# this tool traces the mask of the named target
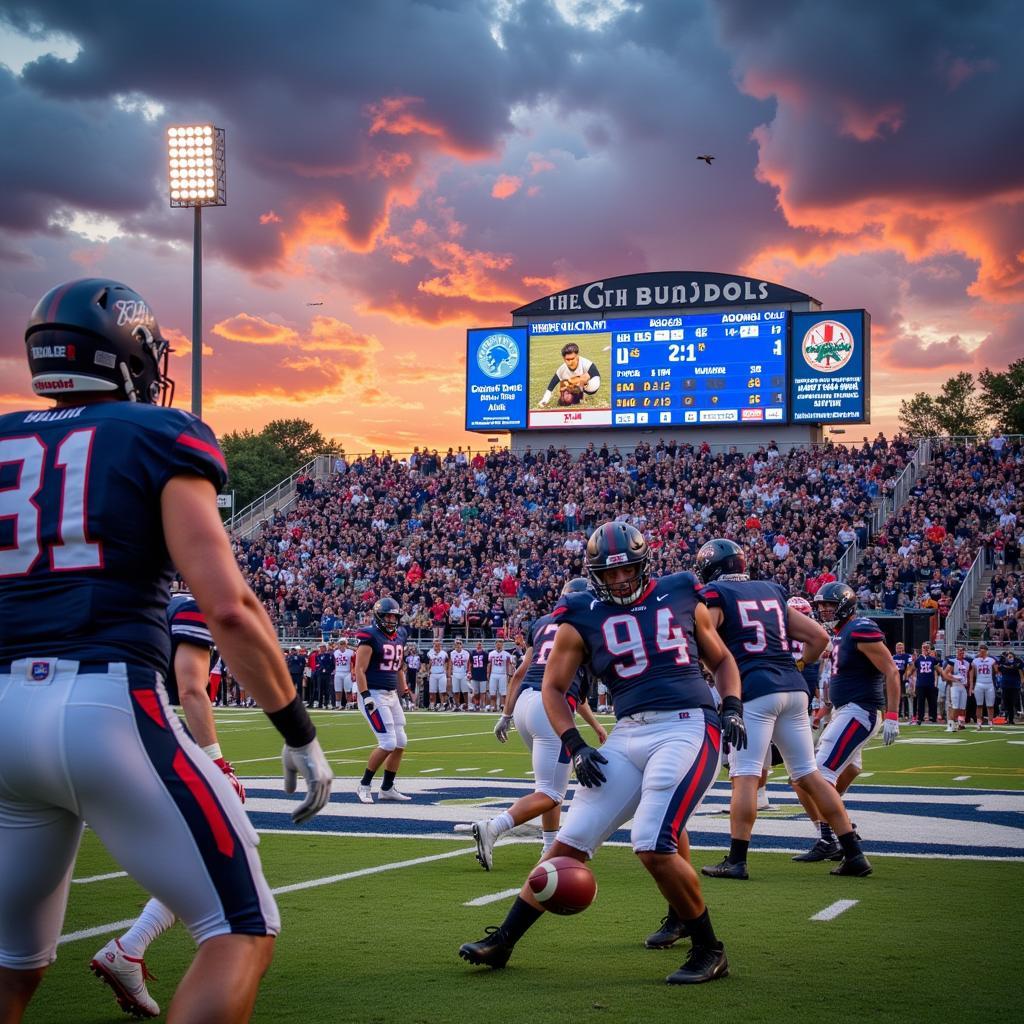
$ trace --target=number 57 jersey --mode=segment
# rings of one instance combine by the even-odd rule
[[[698,582],[692,573],[683,572],[652,580],[640,598],[630,606],[603,602],[590,592],[571,593],[563,597],[552,613],[555,622],[571,624],[582,637],[591,671],[609,688],[617,719],[644,711],[678,710],[702,707],[714,709],[711,692],[700,671],[694,632],[694,614],[700,600]]]
[[[176,475],[205,477],[218,491],[226,481],[226,465],[211,430],[185,411],[125,402],[107,402],[68,408],[12,413],[0,418],[0,662],[35,656],[142,664],[166,673],[171,651],[166,616],[172,567],[164,539],[160,501],[164,485]]]

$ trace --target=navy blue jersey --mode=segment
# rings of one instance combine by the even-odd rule
[[[586,650],[586,660],[593,673],[608,686],[617,718],[647,710],[714,709],[711,692],[700,671],[693,623],[700,586],[692,573],[682,572],[653,580],[637,602],[626,606],[603,602],[588,592],[565,595],[552,613],[557,622],[570,624],[581,634]]]
[[[841,628],[833,640],[832,673],[829,685],[830,700],[837,708],[847,703],[855,703],[867,710],[883,710],[886,705],[884,676],[858,648],[858,644],[870,642],[884,643],[885,635],[871,618],[863,617],[854,617]]]
[[[541,690],[546,664],[554,644],[555,635],[559,624],[553,615],[540,616],[534,623],[531,633],[532,660],[521,682],[521,689]],[[580,691],[588,689],[587,669],[581,665],[574,676],[566,695],[573,708],[579,703]]]
[[[170,701],[175,704],[179,703],[176,675],[174,665],[174,659],[179,645],[183,643],[199,647],[209,651],[213,646],[213,639],[203,615],[191,594],[183,592],[171,596],[166,615],[171,637],[171,654],[165,684]]]
[[[787,631],[788,595],[780,585],[766,581],[720,579],[706,585],[701,592],[701,597],[710,608],[718,608],[724,619],[717,630],[738,664],[742,682],[742,700],[749,701],[772,693],[807,690],[807,683],[796,668]]]
[[[356,633],[357,647],[368,646],[372,650],[366,672],[367,687],[372,690],[398,690],[398,671],[403,667],[404,657],[404,647],[408,631],[403,627],[399,627],[396,633],[390,636],[386,634],[374,623],[360,628]]]
[[[911,662],[911,656],[905,652],[903,653],[897,653],[893,654],[893,658],[898,670],[901,682],[904,680],[907,669]]]
[[[813,698],[818,691],[820,685],[821,665],[820,661],[807,664],[800,674],[803,680],[809,697]],[[800,641],[791,641],[790,645],[793,653],[794,664],[802,655],[804,643]]]
[[[478,682],[486,682],[488,665],[486,650],[477,650],[475,649],[470,652],[470,661],[471,679]]]
[[[934,656],[929,656],[919,655],[913,662],[915,668],[916,678],[916,685],[918,688],[925,687],[936,687],[936,675],[938,663],[938,659]]]
[[[32,656],[101,661],[126,661],[166,672],[172,652],[166,613],[172,569],[163,534],[160,498],[166,482],[178,475],[205,477],[218,491],[226,481],[226,465],[211,430],[185,411],[125,402],[106,402],[63,409],[13,413],[0,418],[0,662]]]
[[[1017,689],[1021,687],[1022,661],[1015,656],[1011,662],[1004,654],[999,660],[998,666],[999,668],[1001,685],[1003,689]]]

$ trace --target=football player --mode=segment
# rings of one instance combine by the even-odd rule
[[[938,660],[929,642],[924,642],[921,647],[921,654],[912,660],[910,669],[915,693],[915,709],[914,722],[924,724],[926,711],[932,724],[938,721],[936,676],[938,672]]]
[[[823,627],[788,605],[788,596],[778,583],[750,580],[742,548],[731,540],[720,538],[705,543],[696,554],[696,573],[705,585],[701,593],[712,622],[739,666],[748,743],[744,750],[730,752],[729,772],[732,785],[730,808],[730,851],[720,864],[701,868],[704,876],[747,880],[747,853],[757,812],[757,788],[773,741],[778,747],[793,784],[807,791],[833,830],[845,855],[844,863],[832,873],[864,875],[871,871],[836,789],[823,778],[816,765],[813,738],[807,713],[808,691],[802,672],[807,665],[815,665],[829,643]],[[800,660],[794,662],[791,644],[801,642]]]
[[[815,609],[822,624],[833,633],[832,667],[828,692],[832,715],[819,743],[816,759],[819,772],[842,797],[862,768],[861,750],[882,722],[883,740],[888,747],[898,738],[899,672],[884,642],[884,635],[872,619],[856,616],[857,596],[847,584],[835,581],[824,584],[814,595]],[[840,866],[832,874],[867,875],[872,868],[850,858],[848,850],[837,843],[828,842],[824,834],[811,849],[793,860],[808,862],[841,858]],[[822,808],[817,807],[817,815],[823,815]]]
[[[401,609],[397,601],[390,597],[382,597],[373,605],[373,622],[358,631],[355,664],[359,706],[376,738],[378,746],[371,753],[357,791],[358,800],[366,805],[372,803],[371,783],[378,769],[384,765],[383,781],[379,796],[381,801],[408,801],[412,799],[394,785],[407,742],[406,721],[400,698],[410,695],[405,678],[404,655],[406,630],[399,625]]]
[[[990,728],[995,706],[995,687],[994,682],[995,660],[989,656],[987,644],[981,643],[978,655],[971,663],[970,674],[971,687],[976,699],[977,729],[981,730],[987,722]]]
[[[571,769],[571,759],[545,713],[541,690],[545,667],[553,645],[558,624],[552,615],[543,615],[536,620],[531,631],[531,643],[509,686],[504,712],[494,727],[494,734],[504,744],[513,721],[517,731],[531,754],[535,788],[533,793],[518,799],[507,811],[472,826],[477,845],[477,859],[486,871],[492,868],[494,845],[498,838],[515,827],[540,815],[542,820],[543,852],[547,852],[555,840]],[[566,699],[573,713],[578,712],[597,735],[599,746],[607,740],[607,732],[594,716],[586,701],[587,668],[581,666],[566,692]],[[561,595],[588,590],[589,580],[579,577],[566,582]]]
[[[306,821],[328,801],[332,774],[307,711],[295,693],[271,622],[239,571],[214,500],[227,475],[213,431],[192,415],[162,406],[174,388],[166,373],[169,348],[146,301],[123,283],[95,278],[60,284],[41,299],[28,322],[26,345],[33,390],[57,406],[0,416],[0,516],[9,525],[0,552],[0,1021],[18,1022],[56,952],[75,858],[85,820],[121,866],[186,924],[200,948],[171,1002],[172,1021],[248,1020],[281,924],[259,862],[258,839],[228,778],[185,730],[168,703],[162,679],[171,659],[166,616],[173,563],[203,609],[217,646],[284,738],[285,789],[292,793],[300,771],[309,783],[306,798],[292,811],[295,822]]]
[[[947,685],[947,733],[966,729],[965,721],[968,693],[968,679],[971,663],[967,660],[964,646],[957,646],[955,657],[946,659],[945,663],[940,667],[940,671]]]
[[[584,396],[596,394],[601,385],[600,371],[590,359],[580,356],[578,345],[574,342],[567,342],[561,349],[563,362],[554,373],[538,405],[545,408],[550,402],[554,393],[558,390],[558,405],[578,404]]]
[[[451,681],[452,698],[454,702],[454,710],[459,711],[465,708],[469,699],[470,689],[467,679],[469,663],[469,653],[463,647],[463,642],[461,638],[456,638],[453,649],[450,654]]]
[[[508,680],[515,664],[515,658],[512,653],[504,649],[504,641],[500,638],[495,641],[495,650],[488,655],[488,703],[485,710],[503,712],[504,702],[507,694]]]
[[[170,702],[172,694],[179,696],[188,727],[194,739],[228,778],[241,801],[245,802],[244,787],[223,755],[217,737],[208,690],[209,663],[213,640],[204,617],[191,594],[180,592],[172,596],[167,611],[172,650],[169,670],[165,684]],[[175,914],[157,899],[150,899],[129,931],[108,943],[95,954],[90,964],[91,970],[112,989],[119,1006],[128,1014],[155,1018],[159,1013],[159,1006],[148,992],[146,981],[149,977],[144,958],[149,945],[176,922]]]
[[[334,650],[334,661],[333,684],[337,706],[343,710],[346,705],[346,691],[350,691],[354,684],[352,669],[354,660],[355,652],[350,645],[349,637],[342,637]]]
[[[601,525],[588,540],[586,564],[593,591],[564,596],[552,614],[559,624],[545,670],[541,696],[552,728],[570,752],[579,785],[559,835],[544,859],[562,855],[586,862],[615,830],[632,817],[632,847],[693,943],[687,962],[665,980],[672,985],[708,982],[727,975],[728,962],[701,895],[699,877],[681,848],[686,824],[717,775],[723,738],[736,750],[746,746],[737,663],[716,633],[693,574],[682,573],[651,579],[649,545],[639,530],[621,521]],[[586,664],[610,685],[618,721],[601,752],[589,746],[575,727],[566,696],[580,666]],[[502,923],[481,940],[462,945],[459,955],[474,964],[504,968],[516,943],[544,912],[527,883]],[[711,693],[698,665],[701,658],[713,673],[724,703],[721,719],[711,706]]]
[[[429,700],[429,707],[431,711],[440,711],[446,702],[449,688],[448,673],[449,654],[442,648],[442,643],[440,639],[434,639],[432,648],[427,653],[427,661],[429,668],[428,686]]]
[[[482,640],[478,640],[475,649],[470,652],[470,687],[469,706],[468,711],[480,711],[484,694],[487,688],[488,664],[488,655],[484,649]]]
[[[405,657],[404,662],[406,671],[407,697],[404,702],[406,710],[412,710],[416,707],[417,693],[417,681],[422,660],[419,651],[412,642],[407,642],[405,646]],[[353,682],[353,700],[357,699],[357,687]]]
[[[912,718],[912,701],[908,689],[907,673],[911,662],[911,656],[907,653],[903,642],[896,642],[893,659],[900,676],[900,717],[908,721]]]

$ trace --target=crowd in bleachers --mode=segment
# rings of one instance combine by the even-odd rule
[[[752,574],[782,582],[792,593],[811,595],[828,579],[849,542],[867,543],[870,511],[904,469],[913,446],[901,437],[887,442],[881,435],[857,448],[827,445],[782,451],[774,442],[748,454],[664,440],[623,453],[616,447],[477,452],[417,452],[403,460],[375,454],[350,461],[341,456],[329,480],[300,480],[298,500],[285,512],[276,512],[253,538],[235,540],[236,554],[246,576],[284,636],[332,635],[350,631],[367,617],[370,606],[380,595],[397,597],[412,635],[512,635],[552,604],[565,577],[580,573],[588,532],[605,519],[626,519],[643,529],[651,540],[655,574],[690,568],[699,545],[714,535],[730,536],[747,546]]]

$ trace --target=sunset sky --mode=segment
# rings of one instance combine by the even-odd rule
[[[509,324],[509,310],[563,286],[654,269],[747,273],[812,293],[831,308],[866,306],[873,316],[873,429],[893,430],[900,397],[937,386],[957,369],[1001,368],[1024,353],[1024,29],[1016,0],[861,0],[287,0],[184,0],[116,5],[95,0],[0,0],[0,412],[29,405],[22,329],[35,300],[60,280],[91,275],[121,279],[145,295],[176,348],[177,405],[188,406],[191,317],[191,212],[167,206],[165,131],[168,124],[207,121],[227,130],[228,206],[205,212],[205,417],[218,433],[300,415],[353,451],[481,443],[463,430],[465,327]],[[712,167],[694,157],[715,153]]]

